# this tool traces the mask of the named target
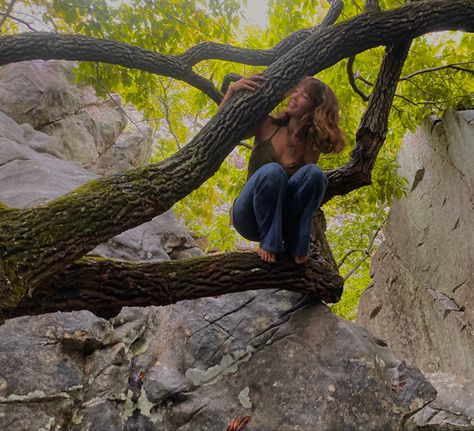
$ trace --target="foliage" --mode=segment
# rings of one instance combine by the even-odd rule
[[[428,115],[439,115],[447,108],[474,107],[473,64],[459,64],[474,60],[474,35],[443,34],[439,36],[428,35],[415,40],[402,75],[407,76],[415,72],[449,64],[458,64],[458,68],[446,68],[413,76],[400,82],[391,115],[387,139],[378,158],[373,174],[373,185],[356,191],[345,197],[333,199],[324,208],[328,221],[328,236],[338,263],[351,251],[340,268],[343,276],[353,273],[348,279],[342,301],[332,308],[346,317],[354,318],[359,294],[369,283],[370,257],[380,240],[380,232],[370,248],[372,241],[386,217],[390,201],[403,195],[405,182],[396,175],[396,152],[406,130],[412,130]],[[214,41],[260,49],[272,47],[295,30],[316,25],[329,9],[325,0],[268,0],[268,27],[264,29],[249,27],[240,29],[241,5],[238,0],[131,0],[125,1],[85,0],[18,0],[11,15],[24,18],[33,14],[32,27],[40,20],[42,29],[110,38],[166,54],[177,54],[202,41]],[[126,103],[132,104],[143,114],[147,127],[152,129],[156,145],[154,161],[168,157],[187,142],[217,110],[215,104],[199,91],[179,81],[107,64],[80,63],[76,71],[77,81],[94,86],[98,94],[108,98],[111,93],[119,93]],[[245,167],[250,150],[240,145],[222,165],[217,174],[175,207],[177,212],[196,233],[208,239],[210,249],[231,250],[238,236],[228,224],[227,210],[245,181]],[[341,108],[341,124],[346,133],[347,149],[341,154],[321,157],[319,164],[326,170],[338,167],[347,161],[355,142],[355,133],[366,104],[350,87],[346,59],[320,74],[320,78],[329,84],[337,94]],[[383,53],[383,48],[375,48],[356,57],[354,68],[358,86],[368,95],[376,78]],[[206,61],[195,66],[194,70],[212,81],[219,87],[225,75],[231,72],[244,75],[264,69],[219,61]],[[340,21],[362,13],[364,4],[363,0],[353,0],[345,5]],[[2,32],[17,32],[21,28],[19,22],[9,19],[2,26]],[[403,0],[380,0],[383,9],[402,6]]]

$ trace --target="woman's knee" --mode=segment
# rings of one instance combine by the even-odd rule
[[[255,172],[256,180],[263,181],[267,182],[271,184],[286,184],[288,180],[288,176],[286,172],[283,167],[279,164],[275,162],[271,162],[266,164],[261,167]]]
[[[313,184],[321,186],[325,188],[327,187],[328,181],[327,176],[321,168],[315,164],[311,163],[312,164],[307,164],[301,168],[308,179]]]

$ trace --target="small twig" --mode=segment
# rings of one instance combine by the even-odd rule
[[[425,69],[417,71],[407,75],[400,78],[399,81],[408,80],[413,77],[421,74],[428,73],[448,68],[452,68],[458,70],[469,72],[474,74],[474,71],[470,69],[461,67],[459,66],[465,65],[469,65],[474,64],[474,62],[459,62],[461,63],[456,63]]]
[[[238,145],[243,146],[251,150],[254,148],[250,145],[246,143],[241,141],[241,142],[238,143]]]
[[[346,259],[351,255],[358,252],[363,253],[365,253],[365,250],[359,249],[353,249],[349,251],[348,251],[341,260],[339,264],[336,266],[339,268],[343,265]]]
[[[351,56],[348,60],[347,66],[347,70],[349,81],[354,91],[361,97],[364,102],[368,102],[369,98],[364,92],[363,94],[362,90],[357,86],[356,81],[356,77],[354,74],[353,67],[355,60],[355,56]]]
[[[96,63],[96,71],[97,81],[99,85],[105,92],[110,99],[116,104],[126,117],[136,128],[139,133],[143,136],[145,140],[148,140],[148,136],[145,135],[140,128],[124,109],[122,105],[115,100],[110,92],[103,86],[99,70],[99,63]]]
[[[31,30],[36,32],[37,30],[34,28],[27,22],[19,18],[15,17],[11,15],[9,15],[10,19],[11,19],[20,23],[24,25]]]
[[[365,12],[379,12],[381,9],[378,0],[366,0],[365,5]]]
[[[172,126],[170,117],[169,112],[169,106],[167,102],[166,103],[167,93],[167,89],[164,85],[162,80],[160,78],[159,80],[160,84],[162,88],[164,96],[164,98],[157,96],[158,99],[163,106],[164,107],[164,111],[166,122],[168,126],[168,129],[170,133],[173,137],[175,141],[178,148],[178,149],[182,149],[181,148],[180,142],[178,137],[174,131]]]
[[[386,221],[386,217],[382,222],[382,224],[381,224],[373,235],[369,244],[366,250],[364,251],[360,251],[364,253],[364,257],[360,259],[358,263],[352,268],[344,278],[344,282],[353,275],[362,264],[362,263],[370,257],[374,242],[379,233]]]
[[[7,7],[6,11],[4,12],[2,17],[0,20],[0,27],[2,26],[8,17],[9,17],[14,5],[16,0],[11,0]]]

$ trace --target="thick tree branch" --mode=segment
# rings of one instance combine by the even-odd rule
[[[340,168],[327,174],[330,181],[327,193],[324,199],[327,200],[337,194],[345,194],[360,187],[371,183],[371,173],[379,151],[385,139],[388,128],[388,120],[390,111],[400,75],[412,41],[409,40],[387,48],[374,89],[370,96],[369,103],[360,123],[356,136],[356,146],[353,151],[349,162]]]
[[[123,306],[169,305],[181,300],[201,298],[254,289],[278,288],[310,294],[329,302],[337,302],[342,292],[342,280],[338,273],[323,261],[311,259],[306,265],[296,265],[289,257],[282,260],[277,264],[262,263],[256,253],[229,253],[220,255],[148,264],[140,264],[91,258],[84,258],[76,262],[44,288],[35,289],[33,296],[19,305],[8,317],[59,311],[67,311],[87,309],[101,316],[110,317],[118,313]]]
[[[248,130],[256,126],[280,101],[284,94],[305,75],[313,75],[347,57],[380,45],[396,43],[404,37],[414,37],[428,32],[440,30],[463,30],[474,31],[474,0],[431,0],[376,14],[365,14],[337,25],[325,28],[312,35],[269,67],[255,91],[237,93],[215,117],[211,119],[189,144],[169,159],[154,165],[95,180],[66,195],[37,208],[0,212],[0,306],[3,310],[15,308],[25,295],[28,288],[32,291],[97,245],[119,233],[143,223],[160,214],[195,189],[216,172],[222,162]],[[374,91],[358,133],[358,144],[348,165],[330,174],[330,183],[326,200],[335,195],[345,193],[370,182],[370,172],[385,135],[388,112],[393,98],[384,96],[387,89],[392,92],[400,73],[393,73],[392,69],[404,52],[405,48],[399,52],[394,47],[387,55],[380,78],[379,91]],[[89,56],[84,46],[67,45],[69,59],[83,59]],[[12,47],[0,42],[0,55],[5,63],[19,59]],[[35,50],[29,52],[30,59],[45,56],[61,57],[54,49],[37,46]],[[102,51],[104,40],[93,49],[96,60],[109,57],[110,53]],[[130,53],[122,45],[122,50],[130,66],[134,67]],[[144,52],[142,60],[149,59],[153,63],[154,56]]]
[[[331,6],[326,16],[320,24],[312,28],[299,30],[291,34],[271,49],[263,50],[250,49],[237,47],[231,45],[209,42],[196,45],[175,58],[191,66],[205,60],[216,59],[240,63],[257,66],[267,66],[271,64],[283,55],[308,38],[311,34],[335,23],[343,8],[343,0],[329,0]]]
[[[54,59],[81,61],[94,61],[119,65],[129,68],[137,69],[181,80],[201,90],[216,102],[220,102],[222,95],[211,82],[192,71],[191,67],[184,64],[175,58],[112,40],[91,38],[79,35],[65,35],[39,32],[0,37],[0,65],[26,60],[41,59],[45,60]]]
[[[289,256],[280,256],[278,264],[263,263],[255,253],[230,253],[182,260],[150,263],[137,263],[111,260],[98,257],[87,257],[75,262],[59,274],[33,291],[14,309],[2,316],[5,318],[59,311],[69,311],[86,309],[104,317],[110,317],[118,313],[122,306],[168,305],[181,300],[201,298],[254,289],[277,288],[305,293],[327,302],[337,302],[342,294],[343,282],[325,235],[326,225],[323,213],[321,209],[313,219],[313,234],[310,247],[310,260],[305,265],[296,265]]]
[[[111,40],[91,38],[77,35],[61,35],[53,33],[31,33],[0,37],[0,65],[20,61],[36,59],[56,59],[88,61],[96,61],[106,63],[115,64],[181,80],[202,91],[218,104],[222,98],[222,93],[218,91],[212,82],[197,74],[192,70],[192,66],[205,59],[221,59],[256,65],[269,65],[283,54],[309,36],[312,30],[308,29],[294,33],[280,43],[273,50],[259,50],[245,49],[223,44],[211,43],[200,44],[177,56],[168,56]],[[331,0],[332,6],[322,23],[315,28],[328,26],[336,20],[342,9],[342,0]]]

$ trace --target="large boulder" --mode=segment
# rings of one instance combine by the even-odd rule
[[[0,111],[0,201],[10,206],[22,208],[35,206],[62,195],[97,176],[76,163],[59,159],[47,153],[42,154],[32,149],[41,145],[41,149],[54,147],[57,143],[56,139],[37,131],[32,131],[31,126],[19,125]],[[176,218],[171,210],[146,223],[125,232],[98,246],[92,253],[111,258],[140,261],[155,261],[194,256],[203,254],[188,231]]]
[[[474,430],[474,411],[466,406],[474,406],[473,386],[459,383],[465,381],[474,382],[474,289],[473,255],[474,234],[474,110],[457,112],[447,111],[441,120],[427,121],[413,134],[406,137],[398,156],[399,174],[408,180],[409,195],[393,203],[385,229],[385,240],[372,261],[373,283],[364,291],[359,304],[357,321],[377,336],[384,339],[397,355],[402,355],[430,375],[440,394],[436,402],[419,413],[414,423],[422,430]]]
[[[362,328],[335,315],[325,306],[299,294],[276,290],[229,295],[180,303],[168,307],[126,308],[110,323],[87,312],[67,313],[12,319],[0,328],[0,429],[91,431],[225,430],[233,418],[251,416],[246,430],[400,430],[417,411],[435,397],[435,391],[419,371],[394,357],[383,341],[375,338]]]
[[[397,354],[402,354],[428,372],[439,372],[453,373],[474,380],[474,289],[473,255],[474,227],[474,111],[454,112],[449,110],[440,122],[433,123],[427,122],[405,140],[399,154],[400,175],[407,178],[410,191],[406,197],[394,203],[384,230],[385,240],[372,262],[373,284],[363,294],[359,305],[358,321],[376,335],[386,340]]]

